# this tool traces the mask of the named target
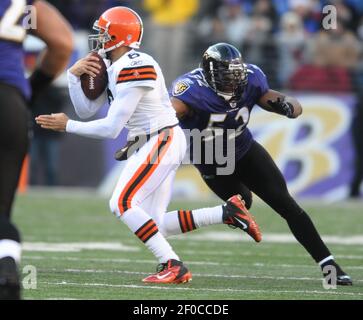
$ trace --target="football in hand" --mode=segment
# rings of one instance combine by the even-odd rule
[[[107,68],[101,56],[95,52],[91,52],[91,55],[97,56],[99,59],[98,63],[101,66],[100,71],[94,78],[86,73],[80,76],[82,90],[87,98],[91,100],[94,100],[101,96],[107,87],[108,83],[108,79]]]

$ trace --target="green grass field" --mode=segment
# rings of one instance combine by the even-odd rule
[[[31,265],[37,268],[37,288],[23,290],[23,298],[29,299],[225,299],[363,299],[363,203],[349,203],[334,205],[304,205],[339,262],[354,280],[354,286],[327,290],[323,288],[320,270],[303,249],[291,237],[285,222],[263,204],[255,204],[252,210],[266,238],[257,245],[242,232],[223,226],[205,228],[170,240],[176,251],[193,272],[193,281],[183,285],[145,285],[140,280],[155,270],[156,262],[140,241],[119,221],[108,210],[108,201],[91,193],[89,195],[32,192],[25,196],[18,196],[14,210],[14,219],[23,234],[24,246],[22,266]],[[170,209],[180,208],[189,209],[213,205],[217,202],[194,203],[172,202]]]

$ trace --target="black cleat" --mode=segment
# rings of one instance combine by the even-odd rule
[[[346,275],[338,275],[336,279],[334,284],[341,286],[352,286],[353,284],[352,280],[351,280],[350,276]],[[329,277],[327,277],[325,281],[326,281],[327,284],[332,285],[333,283],[331,278]]]
[[[353,284],[352,280],[351,280],[350,276],[346,275],[341,275],[337,276],[337,285],[346,286],[352,286]]]
[[[20,285],[19,276],[17,268],[17,265],[15,261],[12,257],[5,257],[0,259],[0,300],[20,300]]]
[[[330,267],[335,269],[336,273],[336,279],[335,281],[336,285],[346,286],[350,286],[354,284],[353,283],[351,279],[341,268],[333,259],[331,259],[324,263],[321,267],[322,268],[324,277],[330,280],[326,280],[327,284],[331,284],[331,280],[330,273],[326,273],[324,269],[326,268],[324,267]]]

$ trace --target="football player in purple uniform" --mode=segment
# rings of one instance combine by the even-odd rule
[[[55,8],[44,1],[38,0],[5,0],[0,2],[0,299],[20,299],[20,288],[17,267],[21,255],[20,236],[18,230],[11,222],[10,218],[13,201],[16,190],[23,161],[28,149],[28,124],[29,120],[27,107],[30,103],[66,66],[73,50],[73,38],[70,26]],[[38,66],[29,79],[25,79],[23,41],[28,31],[44,41],[47,46]],[[27,22],[29,26],[22,24],[22,17],[28,17]]]
[[[218,174],[219,165],[215,159],[211,162],[194,163],[206,183],[215,194],[225,201],[234,194],[241,194],[248,209],[252,204],[252,191],[257,195],[280,215],[287,223],[294,236],[320,266],[326,279],[331,277],[328,266],[334,267],[336,271],[336,285],[352,285],[352,280],[339,266],[320,236],[309,216],[296,202],[288,191],[284,177],[267,151],[255,140],[247,127],[252,108],[257,105],[268,111],[292,118],[300,116],[302,112],[302,107],[296,99],[270,89],[265,75],[259,67],[244,62],[240,53],[234,46],[224,43],[218,43],[208,48],[203,57],[201,67],[179,77],[173,84],[170,93],[173,105],[176,111],[182,127],[190,130],[194,129],[214,131],[222,130],[224,148],[228,145],[227,140],[232,139],[235,146],[232,156],[235,164],[235,168],[232,174],[224,175]],[[199,147],[191,138],[191,156],[198,147],[205,151],[207,138]],[[234,129],[233,137],[227,133],[227,129]]]

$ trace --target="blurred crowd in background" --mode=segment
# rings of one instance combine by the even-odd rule
[[[143,17],[145,30],[142,50],[153,55],[160,64],[164,72],[168,87],[176,77],[198,66],[203,53],[209,45],[218,42],[228,42],[240,49],[246,62],[257,64],[266,73],[271,88],[289,90],[336,93],[355,93],[358,98],[357,114],[355,118],[353,131],[357,150],[362,154],[362,133],[363,69],[363,0],[336,0],[332,1],[318,0],[133,0],[128,1],[106,0],[48,0],[64,14],[79,35],[83,37],[92,31],[93,22],[107,8],[118,5],[125,5],[137,11]],[[335,29],[326,30],[322,27],[323,9],[325,5],[334,5],[337,11],[337,24]],[[356,180],[351,192],[357,194],[363,174],[362,157],[357,160]],[[55,183],[54,176],[50,182]]]
[[[65,16],[76,30],[91,31],[94,20],[107,8],[117,5],[129,6],[141,14],[145,24],[145,31],[143,49],[153,54],[162,65],[168,82],[198,63],[202,52],[210,45],[217,42],[229,42],[241,50],[246,61],[259,65],[266,73],[272,87],[322,91],[350,91],[363,86],[363,62],[362,55],[363,25],[363,0],[337,0],[333,1],[317,0],[135,0],[131,1],[113,0],[50,0]],[[323,7],[332,3],[337,9],[337,29],[326,30],[322,28]]]

